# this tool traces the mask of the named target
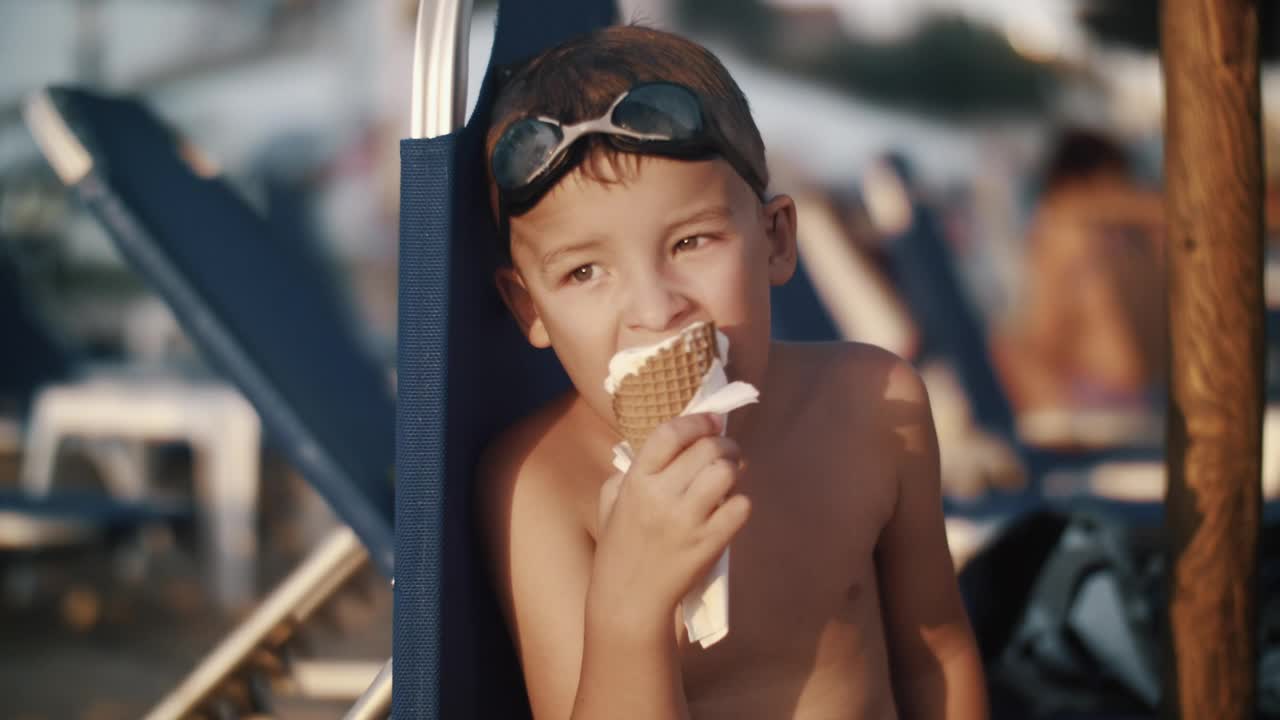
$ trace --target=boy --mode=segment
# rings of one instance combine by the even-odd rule
[[[506,432],[488,449],[480,470],[481,516],[496,584],[523,669],[532,708],[537,718],[980,718],[986,713],[980,661],[958,592],[943,527],[936,442],[924,387],[911,367],[885,351],[857,344],[790,345],[770,343],[769,287],[787,282],[796,264],[794,203],[786,196],[768,197],[763,144],[739,89],[711,53],[676,36],[638,27],[612,27],[568,42],[533,59],[507,80],[496,102],[486,149],[494,208],[512,263],[497,274],[498,288],[530,343],[554,350],[575,388]],[[612,471],[612,447],[621,440],[603,383],[615,351],[665,339],[697,320],[710,320],[729,337],[728,375],[758,387],[761,402],[730,414],[723,438],[721,422],[708,414],[679,417],[657,428],[623,476]],[[706,649],[687,642],[676,605],[731,543],[729,636]]]

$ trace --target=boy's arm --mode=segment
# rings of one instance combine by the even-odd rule
[[[670,495],[672,472],[701,466],[721,453],[705,454],[714,446],[704,443],[679,455],[664,474],[637,476],[635,484],[611,484],[615,499],[610,525],[629,525],[632,537],[646,529],[657,533],[650,543],[615,545],[607,563],[573,510],[575,504],[561,479],[544,464],[527,460],[530,453],[502,447],[488,454],[481,467],[481,514],[498,593],[521,660],[532,709],[536,718],[608,718],[625,708],[628,717],[670,720],[688,717],[675,636],[674,609],[679,595],[703,572],[745,520],[744,501],[733,502],[712,513],[728,485],[703,472],[683,495]],[[673,421],[684,433],[668,430],[670,455],[715,430],[708,419],[695,417]],[[696,523],[683,523],[687,532],[670,533],[669,521],[683,517],[700,518]],[[668,584],[670,600],[643,601],[641,597]],[[696,533],[699,541],[690,543],[688,533]],[[634,466],[645,465],[643,453]]]
[[[558,505],[551,482],[535,469],[522,467],[507,447],[488,456],[479,469],[480,511],[494,585],[520,659],[532,711],[537,718],[570,718],[582,657],[585,598],[591,563],[591,539],[564,505]]]
[[[913,368],[900,362],[890,375],[889,398],[906,406],[908,418],[893,429],[901,440],[896,508],[878,540],[876,558],[896,702],[903,718],[977,719],[987,717],[986,692],[981,660],[959,591],[945,533],[941,499],[938,447],[925,387]]]
[[[573,513],[567,498],[557,498],[553,480],[534,469],[511,469],[481,480],[487,487],[484,512],[497,589],[519,655],[534,717],[554,719],[606,717],[620,706],[639,711],[647,705],[653,713],[636,712],[635,717],[678,718],[686,716],[672,625],[648,629],[612,622],[608,612],[592,612],[589,623],[586,607],[592,564],[592,540]]]

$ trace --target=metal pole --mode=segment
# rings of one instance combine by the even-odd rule
[[[368,559],[368,553],[352,530],[345,526],[335,530],[232,632],[167,696],[146,716],[147,720],[176,720],[190,716],[213,695],[261,648],[275,644],[275,637],[287,637],[363,567]]]
[[[452,132],[464,125],[467,94],[468,49],[472,0],[420,0],[415,38],[410,134],[411,138],[432,138]]]
[[[343,720],[380,720],[389,716],[392,705],[392,685],[393,675],[392,660],[388,659],[380,670],[374,680],[348,711],[344,716]]]
[[[1256,672],[1256,599],[1257,549],[1261,512],[1260,470],[1265,338],[1263,318],[1262,170],[1258,41],[1258,0],[1162,0],[1162,56],[1166,93],[1166,186],[1171,357],[1167,458],[1166,528],[1171,565],[1169,617],[1173,648],[1166,674],[1165,710],[1171,717],[1237,720],[1254,717]]]

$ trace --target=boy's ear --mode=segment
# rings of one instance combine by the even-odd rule
[[[495,274],[495,284],[504,302],[512,313],[526,338],[535,348],[546,348],[550,346],[550,339],[536,306],[531,297],[523,279],[514,267],[500,267]]]
[[[798,259],[796,231],[797,215],[794,201],[789,195],[779,195],[764,205],[762,212],[769,249],[769,278],[771,285],[777,286],[785,284],[794,274]]]

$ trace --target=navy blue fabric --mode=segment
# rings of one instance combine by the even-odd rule
[[[985,329],[963,286],[937,220],[925,205],[917,202],[910,227],[888,244],[887,251],[895,280],[910,314],[922,332],[922,360],[932,356],[942,356],[952,364],[968,394],[975,420],[983,427],[1012,437],[1014,431],[1013,412],[988,357]]]
[[[73,370],[74,360],[70,352],[40,316],[13,261],[3,250],[5,239],[0,236],[0,338],[4,338],[5,348],[0,354],[0,408],[11,402],[25,415],[35,389],[41,385],[68,377]]]
[[[47,523],[85,533],[76,537],[76,544],[83,546],[132,537],[139,528],[163,525],[187,534],[192,529],[193,509],[189,502],[145,501],[120,501],[101,492],[78,490],[58,489],[48,495],[34,496],[18,491],[0,490],[0,524],[5,521],[4,515],[15,516],[36,524]],[[6,547],[3,551],[24,554],[68,548],[65,537],[42,537],[37,533],[28,538],[25,544]]]
[[[131,502],[115,500],[98,492],[71,490],[61,490],[51,495],[37,497],[15,491],[0,491],[0,512],[11,512],[37,519],[58,520],[87,524],[102,530],[135,528],[142,523],[185,520],[191,517],[191,505],[187,502]]]
[[[483,139],[493,94],[493,72],[484,79],[478,104],[466,128],[445,138],[402,141],[400,276],[398,351],[395,632],[393,637],[395,674],[393,713],[401,718],[516,718],[529,716],[525,691],[473,528],[472,494],[474,471],[481,450],[495,433],[570,386],[553,353],[529,347],[501,302],[491,281],[499,256],[483,175]],[[615,9],[608,0],[506,0],[500,4],[490,68],[510,65],[570,37],[612,23]]]
[[[339,303],[332,279],[296,253],[297,239],[273,236],[264,221],[222,180],[198,177],[180,157],[174,133],[138,101],[105,97],[78,90],[56,88],[50,92],[65,121],[93,156],[93,171],[75,186],[79,195],[104,226],[130,264],[163,296],[203,355],[240,387],[262,417],[265,429],[304,476],[364,541],[381,570],[390,575],[393,561],[393,458],[394,408],[388,380],[347,321],[350,313]]]
[[[819,342],[840,340],[842,336],[835,327],[829,313],[814,289],[803,259],[801,259],[792,278],[784,285],[771,289],[771,334],[776,340],[796,342]]]

